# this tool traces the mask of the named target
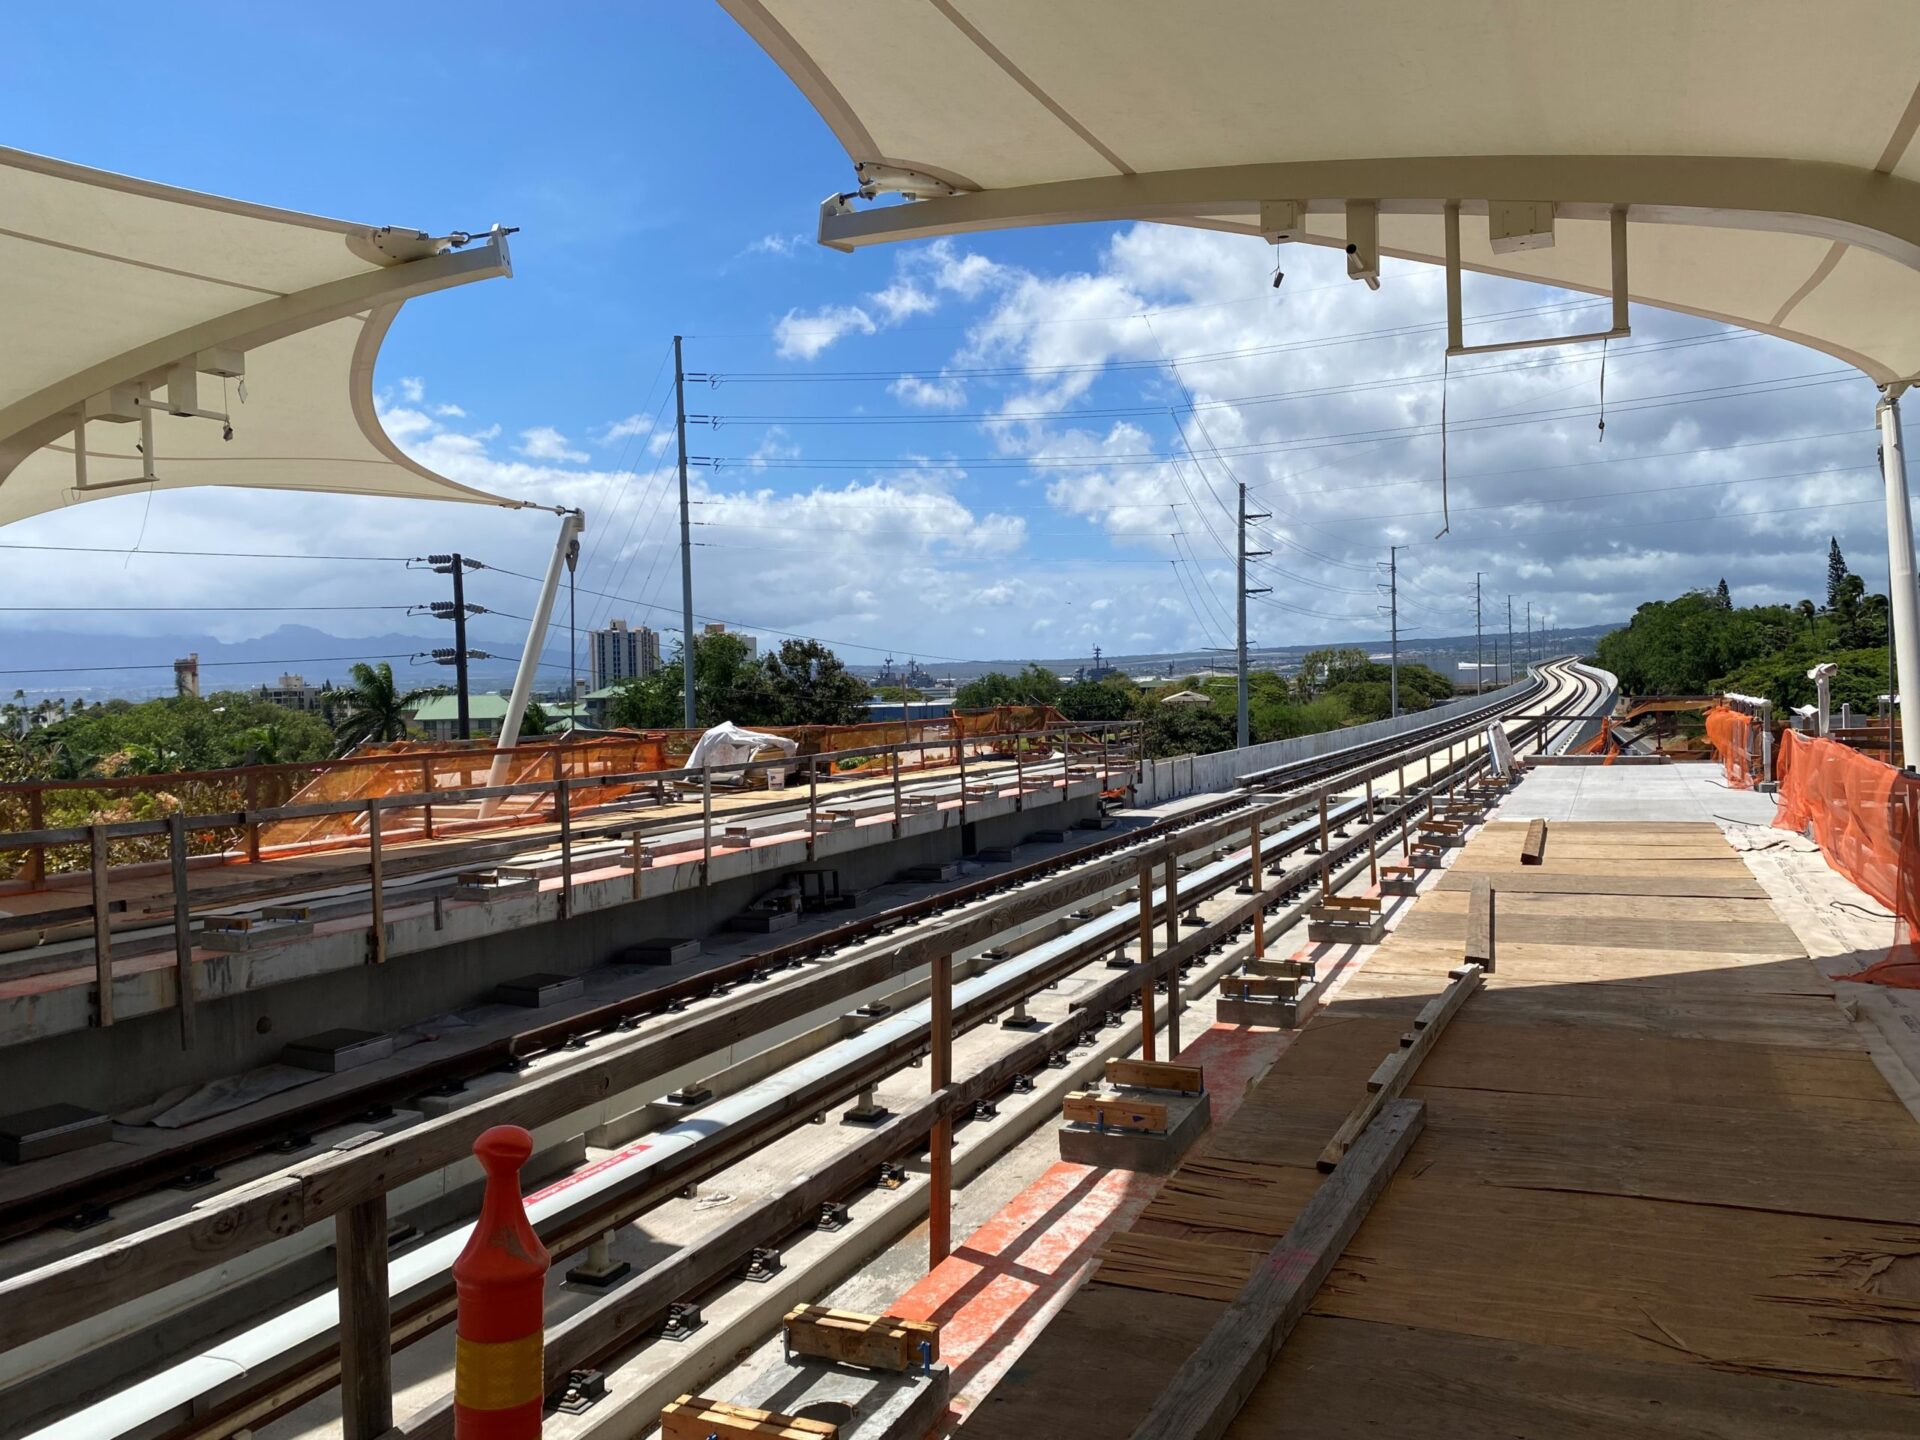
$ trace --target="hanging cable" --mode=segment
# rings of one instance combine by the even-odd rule
[[[1599,374],[1599,398],[1598,443],[1604,443],[1606,394],[1606,369],[1608,354],[1608,340],[1603,337]]]
[[[1443,368],[1441,386],[1440,438],[1443,526],[1435,536],[1436,540],[1445,536],[1450,530],[1449,484],[1448,477],[1448,380],[1451,355],[1443,355]]]

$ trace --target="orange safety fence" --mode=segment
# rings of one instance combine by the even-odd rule
[[[1752,717],[1725,705],[1717,705],[1705,717],[1706,736],[1724,764],[1727,782],[1732,788],[1751,789],[1754,783],[1750,768]]]
[[[1920,915],[1920,780],[1837,742],[1786,731],[1779,754],[1779,804],[1774,823],[1780,828],[1812,833],[1830,867],[1889,910],[1895,917],[1894,945],[1887,958],[1844,979],[1920,990],[1920,961],[1913,947],[1913,932]]]

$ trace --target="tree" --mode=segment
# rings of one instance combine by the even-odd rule
[[[1011,676],[994,670],[957,688],[954,707],[958,710],[974,710],[1003,705],[1056,705],[1063,688],[1058,676],[1038,663],[1029,662],[1021,671]]]
[[[764,659],[763,666],[776,713],[770,723],[789,725],[848,725],[866,719],[867,687],[850,672],[831,649],[815,640],[788,639]]]
[[[363,744],[386,742],[404,736],[408,710],[427,698],[445,693],[445,687],[423,687],[403,692],[399,690],[390,663],[382,661],[374,665],[356,661],[350,668],[351,684],[343,690],[345,713],[335,728],[340,750],[343,754]]]
[[[723,721],[744,725],[779,724],[779,705],[765,665],[751,656],[746,638],[723,632],[697,636],[694,645],[696,725],[703,727]],[[652,674],[622,683],[609,703],[607,716],[613,725],[645,729],[674,729],[683,727],[683,646]]]
[[[1719,581],[1716,593],[1716,601],[1722,610],[1729,610],[1733,609],[1730,593],[1726,579],[1722,577]]]
[[[1060,691],[1056,707],[1066,719],[1085,722],[1121,720],[1127,718],[1134,706],[1136,693],[1131,683],[1103,680],[1098,682],[1074,681]]]
[[[1850,572],[1837,542],[1837,537],[1831,537],[1828,558],[1827,600],[1827,610],[1833,610],[1837,606],[1841,588]]]
[[[545,736],[554,730],[553,717],[538,701],[529,701],[523,714],[519,732],[521,736]]]
[[[1236,740],[1234,716],[1230,713],[1220,713],[1216,706],[1191,703],[1172,704],[1154,703],[1145,718],[1142,736],[1144,752],[1148,758],[1162,758],[1173,755],[1209,753],[1231,748]]]

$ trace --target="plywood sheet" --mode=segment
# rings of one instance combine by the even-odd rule
[[[1620,894],[1607,890],[1584,893],[1559,893],[1531,891],[1496,877],[1487,877],[1498,895],[1498,912],[1501,922],[1523,918],[1547,918],[1582,923],[1589,919],[1629,918],[1645,921],[1723,921],[1777,928],[1781,923],[1765,899],[1681,895]],[[1465,889],[1441,890],[1421,898],[1415,912],[1425,917],[1467,915],[1471,893]],[[1567,930],[1564,937],[1568,943],[1583,943],[1579,930]]]
[[[1499,870],[1495,883],[1502,894],[1533,893],[1639,896],[1696,896],[1764,900],[1767,892],[1745,867],[1721,869],[1695,862],[1676,875],[1666,866],[1653,866],[1650,873],[1631,875],[1594,875],[1582,869],[1558,872],[1546,867],[1515,867]],[[1432,894],[1422,898],[1424,902],[1446,892],[1469,890],[1475,875],[1493,873],[1483,866],[1464,864],[1444,871]]]
[[[1634,1440],[1900,1440],[1920,1433],[1920,1401],[1778,1379],[1623,1359],[1539,1344],[1489,1340],[1405,1326],[1310,1316],[1301,1322],[1228,1434],[1228,1440]]]
[[[1806,953],[1791,928],[1775,919],[1742,922],[1635,918],[1621,915],[1597,915],[1581,918],[1510,912],[1502,906],[1497,929],[1501,940],[1554,944],[1579,943],[1590,946],[1650,949],[1694,949],[1786,958]],[[1420,905],[1399,925],[1399,933],[1406,939],[1464,941],[1466,916],[1426,913]]]
[[[1468,1335],[1553,1344],[1645,1361],[1696,1364],[1914,1394],[1913,1376],[1900,1346],[1920,1323],[1920,1304],[1889,1294],[1887,1271],[1920,1263],[1920,1225],[1892,1225],[1584,1194],[1509,1189],[1421,1174],[1416,1163],[1395,1179],[1316,1298],[1313,1312],[1394,1323],[1416,1316],[1422,1325]]]

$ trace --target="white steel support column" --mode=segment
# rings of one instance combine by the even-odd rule
[[[561,577],[565,574],[570,555],[584,529],[584,513],[578,509],[562,512],[561,527],[533,615],[497,743],[499,752],[513,749],[517,741],[538,666]],[[510,757],[497,753],[489,772],[487,786],[505,785]],[[481,816],[491,815],[499,804],[497,798],[482,801]]]
[[[1885,491],[1890,577],[1889,616],[1893,630],[1902,746],[1907,765],[1920,764],[1920,694],[1920,599],[1916,598],[1913,537],[1898,399],[1904,386],[1886,386],[1877,408]]]

